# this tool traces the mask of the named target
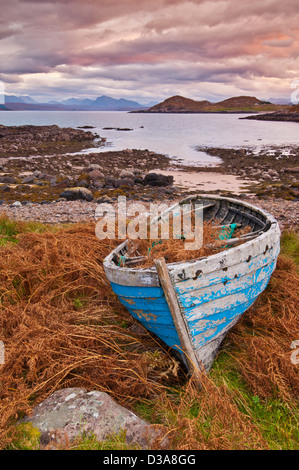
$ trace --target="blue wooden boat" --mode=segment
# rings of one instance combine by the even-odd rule
[[[124,257],[128,252],[128,240],[122,243],[105,258],[104,263],[105,273],[120,301],[130,312],[134,318],[138,320],[151,332],[157,335],[166,345],[179,351],[185,363],[197,361],[206,371],[210,370],[221,343],[228,332],[266,287],[275,268],[280,248],[280,230],[277,222],[272,215],[259,208],[238,200],[216,196],[190,196],[177,204],[203,204],[203,219],[219,225],[238,224],[242,227],[249,226],[252,230],[238,240],[233,238],[227,242],[225,250],[204,258],[167,264],[167,269],[174,295],[173,300],[181,317],[179,324],[175,321],[168,293],[156,266],[145,269],[134,267],[134,259],[128,258],[128,265],[119,266],[119,256]],[[186,342],[182,336],[182,331],[190,347],[186,351]],[[185,359],[189,354],[189,361]]]

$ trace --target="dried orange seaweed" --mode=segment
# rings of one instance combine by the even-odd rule
[[[190,382],[182,391],[180,399],[171,398],[166,393],[173,385],[176,389],[187,382],[185,372],[174,356],[155,338],[146,331],[137,334],[137,323],[120,303],[112,290],[103,270],[103,260],[120,242],[116,240],[97,240],[94,224],[77,225],[54,233],[25,233],[18,236],[18,244],[0,248],[0,339],[5,345],[5,364],[0,366],[0,448],[4,449],[13,441],[15,430],[14,423],[57,389],[74,386],[107,392],[120,403],[130,408],[133,403],[149,399],[155,401],[158,414],[163,404],[175,418],[175,422],[166,419],[167,413],[156,417],[169,439],[170,449],[211,449],[266,448],[265,443],[248,417],[241,413],[224,384],[217,386],[210,377],[204,377],[202,391],[195,390]],[[299,278],[292,263],[280,256],[277,267],[267,289],[228,335],[224,348],[231,354],[247,386],[258,396],[267,398],[275,395],[291,404],[299,397],[298,365],[291,363],[291,344],[299,332],[298,305]],[[194,419],[187,416],[191,408],[199,409]]]
[[[196,259],[208,256],[224,250],[227,248],[225,241],[226,236],[229,237],[229,227],[214,227],[211,222],[203,222],[203,231],[202,246],[196,250],[186,249],[186,244],[191,242],[183,237],[179,239],[170,238],[168,239],[157,238],[159,239],[144,239],[130,240],[128,256],[142,256],[145,258],[133,267],[145,268],[153,266],[153,260],[163,257],[167,263],[171,263]],[[252,231],[250,227],[245,227],[236,230],[233,235],[235,239]],[[125,265],[125,259],[122,264]]]

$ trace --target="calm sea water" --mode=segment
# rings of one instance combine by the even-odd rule
[[[217,159],[210,157],[205,153],[196,151],[197,146],[211,147],[232,148],[248,147],[257,150],[264,148],[298,145],[299,141],[299,123],[257,121],[238,119],[246,115],[232,114],[228,115],[222,114],[144,114],[121,112],[111,112],[83,111],[79,112],[63,111],[21,111],[5,112],[1,111],[0,116],[0,124],[9,125],[47,125],[54,124],[63,127],[95,126],[90,130],[107,139],[106,147],[101,150],[122,150],[127,148],[144,149],[168,155],[174,158],[182,159],[184,163],[211,164],[217,163]],[[132,131],[103,130],[104,127],[123,128],[130,128]]]

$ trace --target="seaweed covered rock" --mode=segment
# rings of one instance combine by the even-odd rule
[[[134,180],[133,180],[129,178],[120,178],[115,181],[115,188],[120,188],[124,186],[128,186],[133,187],[134,185]]]
[[[91,191],[89,189],[82,187],[76,187],[74,188],[70,188],[64,191],[60,194],[60,198],[63,198],[69,201],[82,200],[88,201],[89,202],[93,200],[93,196]]]
[[[0,183],[13,184],[15,184],[16,183],[16,179],[12,176],[8,175],[5,175],[0,177]]]
[[[144,185],[157,186],[165,186],[172,185],[174,180],[173,176],[171,176],[155,173],[148,173],[144,178]]]

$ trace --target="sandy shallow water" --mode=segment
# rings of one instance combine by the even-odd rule
[[[166,175],[170,175],[174,177],[174,186],[175,186],[192,191],[196,190],[205,191],[214,191],[216,190],[229,191],[235,194],[239,194],[248,192],[248,186],[255,183],[254,181],[245,180],[235,175],[226,175],[214,172],[190,172],[175,170],[157,170],[155,171]]]

